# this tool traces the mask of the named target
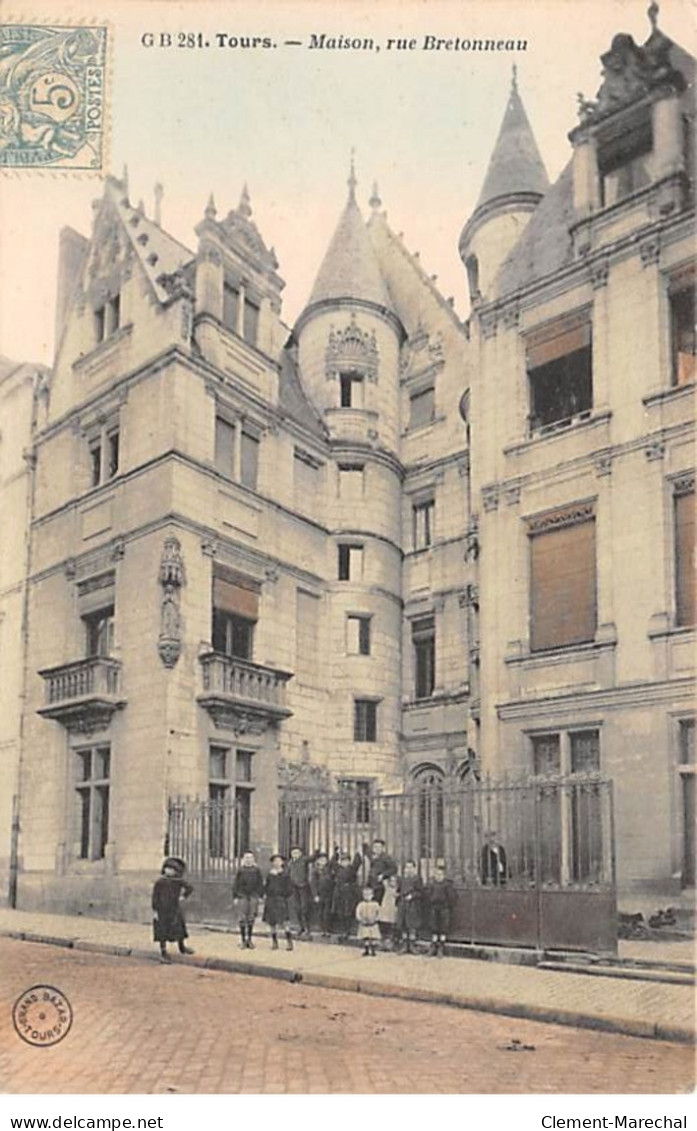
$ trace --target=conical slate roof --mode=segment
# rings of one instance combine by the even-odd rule
[[[306,310],[320,303],[342,299],[360,300],[374,304],[392,311],[392,302],[385,282],[383,278],[362,216],[355,198],[355,177],[349,179],[349,197],[319,270],[307,305]]]
[[[549,188],[549,182],[543,162],[514,78],[502,123],[475,211],[501,197],[522,193],[533,193],[543,196]]]

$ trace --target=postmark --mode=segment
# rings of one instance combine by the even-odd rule
[[[19,1037],[34,1047],[50,1047],[57,1044],[66,1037],[72,1025],[73,1015],[72,1008],[64,993],[51,985],[37,984],[24,991],[16,1001],[13,1007],[12,1016],[14,1027]]]
[[[105,116],[105,89],[107,28],[103,26],[44,26],[28,24],[5,24],[0,27],[0,168],[101,170],[104,162]]]

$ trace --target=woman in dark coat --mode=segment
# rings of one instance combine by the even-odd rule
[[[293,951],[293,944],[290,923],[290,913],[289,902],[292,892],[292,886],[290,876],[284,867],[284,858],[279,854],[274,854],[271,858],[270,863],[271,867],[266,877],[264,889],[265,901],[263,920],[268,923],[271,929],[272,949],[278,950],[278,927],[281,926],[284,931],[286,939],[286,950]]]
[[[357,877],[361,864],[361,856],[357,852],[352,861],[349,854],[342,853],[335,871],[334,880],[334,889],[332,901],[332,912],[339,931],[340,939],[347,939],[355,916],[355,912],[360,896],[357,883]]]
[[[163,963],[171,963],[171,958],[167,952],[166,944],[170,941],[177,942],[180,954],[194,954],[193,950],[185,945],[185,940],[188,936],[185,920],[181,905],[182,901],[190,896],[193,890],[192,886],[183,878],[186,868],[184,861],[175,857],[169,857],[164,861],[160,876],[154,884],[152,894],[153,926],[154,940],[160,944],[160,958]]]

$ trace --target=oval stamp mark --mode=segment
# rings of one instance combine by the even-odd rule
[[[66,996],[57,988],[49,985],[37,984],[24,991],[16,1001],[13,1007],[12,1016],[14,1027],[19,1037],[31,1045],[37,1047],[50,1047],[63,1040],[71,1028],[73,1017],[72,1008]]]
[[[105,85],[107,27],[77,27],[7,24],[0,27],[0,167],[98,170],[102,168],[104,155]]]

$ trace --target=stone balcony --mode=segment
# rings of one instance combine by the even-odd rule
[[[254,663],[248,660],[207,651],[200,656],[203,690],[196,700],[210,715],[217,727],[231,730],[238,735],[247,734],[260,734],[293,714],[285,704],[285,686],[293,674]]]
[[[105,657],[91,657],[43,670],[38,673],[45,680],[46,704],[37,712],[44,717],[59,722],[72,732],[87,734],[107,728],[115,712],[125,706],[126,701],[120,694],[121,663],[117,660]]]
[[[325,420],[333,438],[341,440],[370,444],[374,443],[378,437],[378,413],[372,410],[356,408],[332,407],[325,410]]]

